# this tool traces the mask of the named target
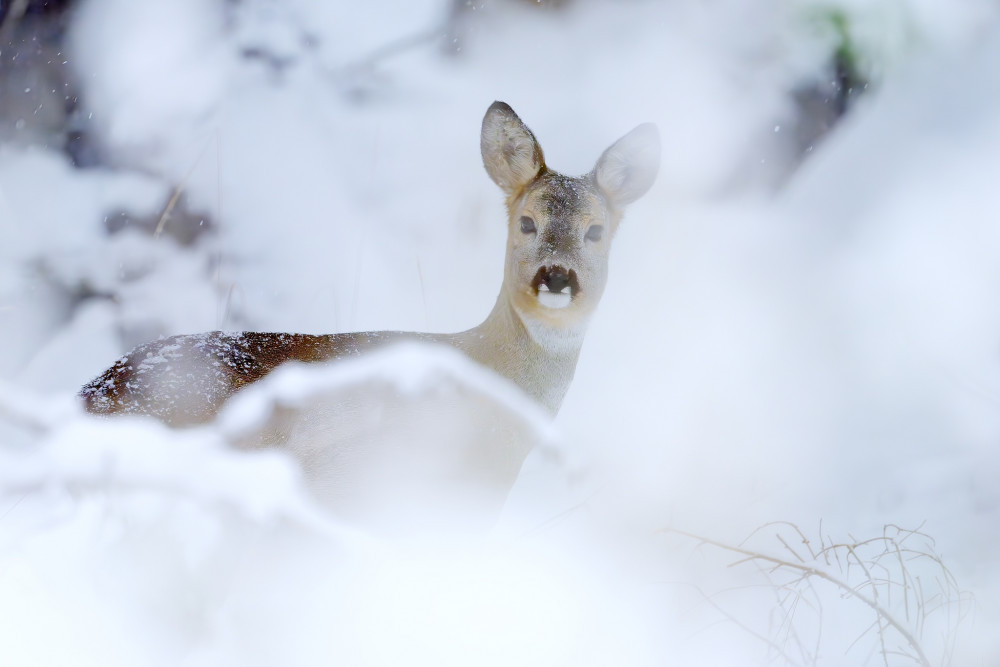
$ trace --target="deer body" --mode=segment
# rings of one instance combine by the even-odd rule
[[[260,379],[286,361],[320,362],[357,356],[393,342],[412,340],[451,345],[479,364],[512,381],[554,415],[557,411],[573,377],[581,343],[568,331],[564,339],[546,348],[534,341],[503,299],[499,299],[492,313],[480,326],[455,334],[385,331],[316,335],[261,332],[213,332],[169,337],[138,346],[81,391],[87,410],[96,414],[147,414],[174,426],[188,426],[211,421],[225,402],[241,388]]]
[[[571,178],[547,169],[538,141],[508,105],[496,101],[482,120],[481,148],[485,170],[506,195],[508,236],[503,285],[493,310],[481,325],[457,334],[371,332],[316,335],[247,332],[237,333],[214,332],[170,337],[139,346],[81,390],[87,411],[99,414],[148,414],[177,427],[211,421],[225,401],[245,386],[259,380],[285,361],[319,362],[361,355],[395,341],[411,339],[452,346],[474,361],[509,379],[553,415],[557,412],[573,376],[588,321],[601,298],[607,275],[608,253],[625,205],[645,194],[655,178],[659,163],[659,138],[654,125],[640,125],[606,150],[590,174]],[[327,445],[313,441],[302,447],[312,453]]]

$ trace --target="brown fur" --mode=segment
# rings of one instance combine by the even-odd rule
[[[321,335],[247,332],[233,333],[216,331],[203,334],[174,336],[141,345],[120,359],[100,376],[83,387],[80,394],[88,411],[95,414],[149,414],[175,426],[186,426],[210,421],[228,398],[243,387],[260,379],[286,361],[315,362],[356,355],[375,346],[411,335],[391,332]]]

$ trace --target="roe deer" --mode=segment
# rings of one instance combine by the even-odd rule
[[[600,300],[606,281],[609,250],[625,205],[642,196],[653,183],[659,166],[659,136],[654,124],[639,125],[605,151],[590,174],[573,178],[548,170],[535,137],[506,103],[494,102],[484,116],[481,133],[481,152],[486,171],[507,197],[508,239],[502,287],[493,310],[481,325],[457,334],[370,332],[311,335],[286,333],[222,332],[172,336],[138,346],[80,391],[88,411],[99,414],[123,413],[152,415],[174,427],[210,422],[227,398],[287,361],[316,362],[355,356],[387,343],[405,339],[447,344],[510,380],[554,415],[558,410],[574,374],[588,319]]]

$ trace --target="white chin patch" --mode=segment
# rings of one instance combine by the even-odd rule
[[[572,298],[569,289],[559,292],[551,292],[544,284],[538,287],[538,297],[540,304],[546,307],[556,309],[564,308],[570,305]]]

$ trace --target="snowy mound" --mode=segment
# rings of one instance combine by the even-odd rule
[[[312,493],[338,514],[367,526],[419,534],[437,523],[453,529],[457,520],[482,529],[492,526],[528,453],[538,445],[556,443],[555,431],[547,414],[512,383],[481,367],[453,349],[438,345],[403,343],[354,359],[338,360],[325,364],[287,364],[234,397],[219,417],[219,427],[227,440],[240,448],[254,448],[276,441],[301,462]]]
[[[45,433],[29,447],[0,446],[0,663],[24,665],[329,665],[465,665],[473,654],[478,665],[602,665],[624,656],[631,665],[653,664],[635,602],[600,583],[599,566],[553,543],[518,537],[469,540],[465,529],[449,534],[447,522],[426,539],[385,542],[320,510],[305,490],[297,462],[276,450],[238,452],[225,441],[245,443],[276,417],[308,410],[311,404],[359,393],[382,401],[382,407],[361,413],[366,435],[384,447],[398,437],[394,453],[468,454],[497,434],[482,430],[485,418],[548,444],[554,441],[548,418],[515,389],[453,352],[423,345],[402,345],[354,362],[283,368],[233,402],[215,425],[176,431],[147,418],[85,416],[63,404],[1,397],[5,408]],[[467,517],[471,498],[465,477],[432,490],[411,482],[406,497],[377,486],[383,506],[425,522],[430,491],[464,507],[442,518]],[[361,469],[356,461],[346,477],[379,471],[378,456]]]

